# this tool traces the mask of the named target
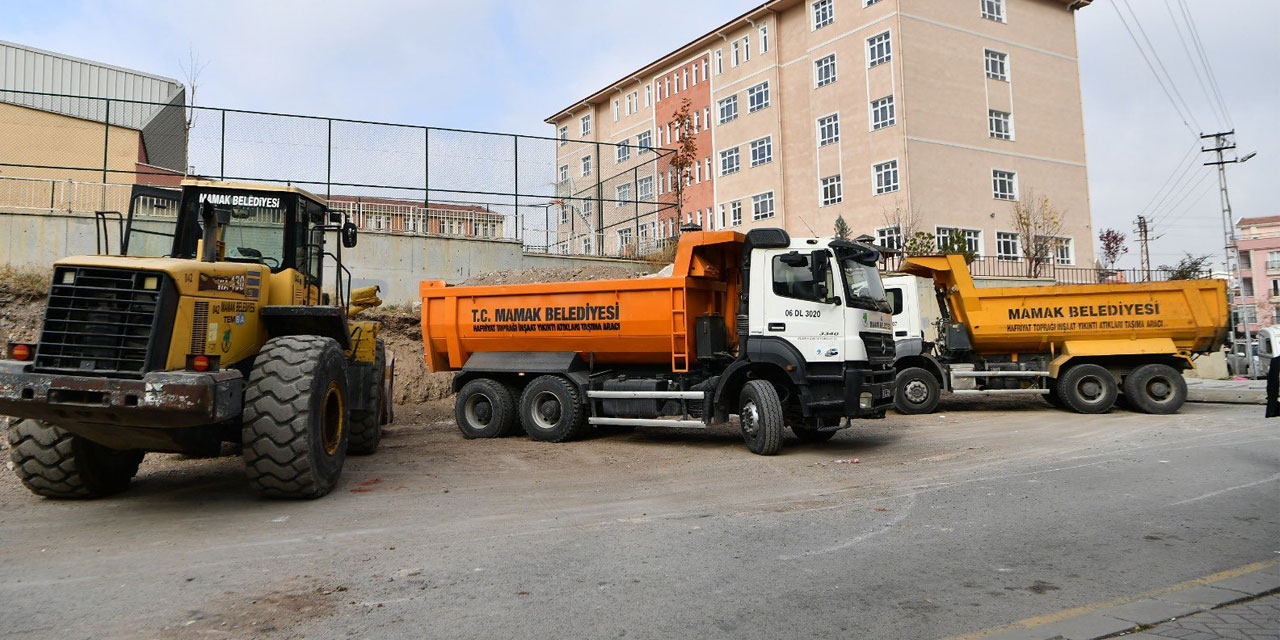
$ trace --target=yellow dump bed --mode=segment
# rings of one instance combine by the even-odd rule
[[[963,324],[976,354],[1050,353],[1079,356],[1165,353],[1186,355],[1219,350],[1227,337],[1228,312],[1225,280],[1187,280],[1160,282],[989,288],[976,288],[962,255],[909,257],[901,271],[936,281],[935,285],[946,290],[953,321]]]

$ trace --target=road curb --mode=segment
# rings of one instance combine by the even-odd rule
[[[1188,390],[1187,401],[1201,403],[1218,403],[1266,405],[1266,393],[1265,388],[1258,386],[1221,387],[1203,383],[1195,383],[1188,379]]]
[[[1031,618],[985,631],[957,637],[966,640],[1099,640],[1124,636],[1179,618],[1244,600],[1249,600],[1280,590],[1280,559],[1253,564],[1161,589],[1099,605],[1080,607],[1055,614]]]

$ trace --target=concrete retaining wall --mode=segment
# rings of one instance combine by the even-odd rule
[[[358,247],[343,252],[344,263],[351,272],[353,288],[378,284],[382,289],[382,298],[389,304],[411,304],[417,300],[419,280],[442,280],[454,285],[478,274],[499,270],[553,267],[607,265],[623,266],[647,273],[654,269],[649,262],[523,253],[520,242],[513,241],[486,241],[462,238],[407,236],[365,231],[360,233]],[[0,263],[20,267],[46,268],[56,260],[71,255],[95,254],[95,223],[90,217],[62,214],[0,212]],[[111,250],[118,251],[118,237],[113,224]],[[337,238],[331,235],[327,242],[331,251],[336,251]],[[165,223],[148,221],[145,226],[159,228]],[[326,272],[326,283],[332,283],[333,272]]]

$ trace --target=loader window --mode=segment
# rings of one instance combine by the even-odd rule
[[[179,220],[173,253],[175,257],[195,258],[197,245],[203,234],[200,221],[200,206],[203,199],[231,210],[230,219],[222,234],[225,247],[224,259],[228,261],[264,265],[277,273],[285,264],[285,232],[288,216],[289,199],[273,194],[260,194],[220,191],[194,192],[184,193],[183,209]]]
[[[773,290],[776,295],[786,297],[825,303],[830,296],[833,289],[831,270],[826,270],[825,287],[828,296],[821,296],[811,268],[812,256],[794,252],[774,257],[773,262]]]

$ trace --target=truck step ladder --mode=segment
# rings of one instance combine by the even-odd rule
[[[686,293],[683,288],[672,288],[671,292],[672,324],[672,372],[688,372],[688,350]]]

